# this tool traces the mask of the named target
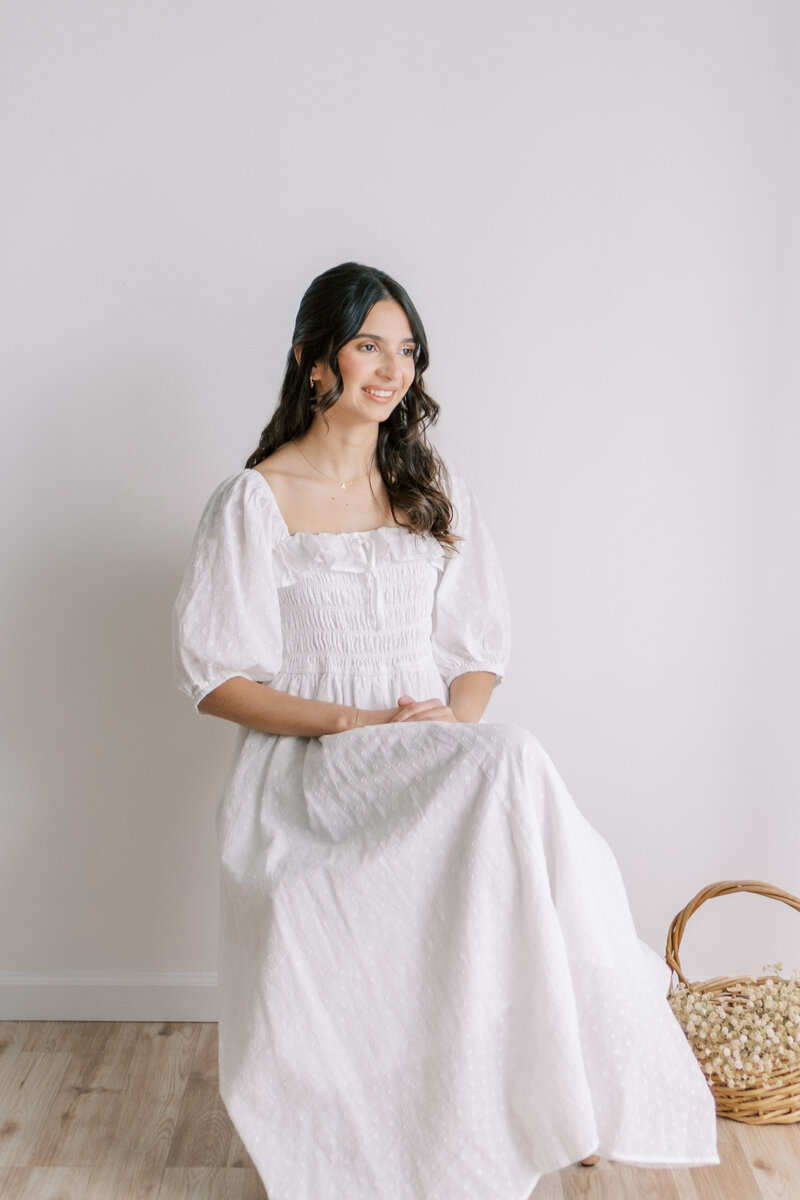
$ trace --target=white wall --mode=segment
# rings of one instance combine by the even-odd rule
[[[2,116],[2,317],[5,642],[0,1016],[213,1018],[218,899],[213,814],[232,750],[233,728],[195,715],[171,682],[170,610],[202,504],[218,481],[242,466],[275,402],[298,301],[313,275],[349,258],[382,266],[406,286],[425,320],[433,353],[428,385],[443,407],[437,442],[459,456],[489,517],[506,568],[513,618],[513,663],[486,716],[527,724],[547,748],[581,808],[616,850],[641,935],[660,951],[672,916],[702,885],[720,878],[758,877],[799,893],[798,642],[798,126],[800,21],[792,0],[571,3],[303,3],[7,0],[0,13]],[[800,915],[740,897],[709,905],[691,923],[683,965],[697,975],[800,962]]]

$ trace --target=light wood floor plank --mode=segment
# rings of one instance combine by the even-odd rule
[[[176,1125],[178,1115],[200,1032],[200,1025],[187,1023],[139,1023],[137,1040],[120,1106],[114,1138],[92,1174],[86,1200],[152,1200],[158,1192]]]
[[[562,1187],[560,1172],[555,1172],[542,1177],[528,1200],[564,1200],[564,1193]]]
[[[0,1078],[0,1165],[15,1166],[30,1166],[30,1157],[73,1057],[72,1053],[51,1050],[42,1053],[21,1051]]]
[[[217,1025],[202,1023],[27,1022],[0,1022],[0,1186],[1,1200],[267,1200],[266,1191],[226,1112],[218,1092]],[[541,1180],[530,1200],[800,1200],[800,1125],[755,1127],[729,1121],[718,1122],[721,1166],[657,1172],[602,1160],[595,1168],[570,1167]]]
[[[659,1170],[634,1167],[628,1164],[611,1164],[615,1167],[620,1189],[620,1200],[681,1200],[671,1171]]]
[[[74,1050],[84,1033],[86,1023],[82,1021],[66,1022],[50,1021],[27,1022],[28,1030],[21,1047],[24,1051],[39,1052],[54,1050],[62,1052]]]
[[[23,1200],[23,1193],[27,1186],[32,1168],[28,1167],[0,1167],[0,1195],[3,1200]]]
[[[12,1066],[23,1049],[25,1041],[29,1034],[29,1027],[31,1023],[15,1021],[2,1021],[0,1025],[0,1126],[3,1118],[3,1094],[5,1083]]]
[[[758,1186],[737,1139],[726,1127],[736,1123],[717,1120],[718,1146],[721,1162],[719,1166],[700,1167],[691,1169],[690,1174],[698,1200],[727,1200],[730,1196],[738,1200],[762,1200]]]
[[[113,1149],[113,1135],[117,1126],[130,1065],[139,1037],[138,1027],[135,1023],[87,1022],[74,1043],[72,1060],[29,1161],[36,1166],[85,1167],[93,1166]]]
[[[559,1173],[562,1185],[564,1200],[681,1200],[670,1171],[636,1168],[629,1165],[602,1160],[592,1168],[586,1168],[576,1165],[566,1168]],[[539,1200],[538,1190],[534,1195],[534,1200]]]
[[[243,1168],[247,1170],[256,1170],[249,1153],[244,1146],[238,1133],[234,1128],[229,1154],[228,1168]]]
[[[234,1130],[219,1093],[218,1062],[218,1040],[215,1025],[205,1024],[201,1026],[194,1058],[178,1116],[177,1125],[166,1163],[167,1168],[190,1166],[225,1167],[229,1159]]]
[[[21,1196],[21,1200],[85,1200],[91,1171],[89,1167],[31,1167],[28,1184]]]
[[[157,1200],[234,1200],[267,1200],[267,1194],[255,1169],[208,1167],[176,1167],[166,1168]]]
[[[157,1200],[225,1200],[225,1191],[227,1179],[227,1168],[223,1166],[202,1166],[182,1167],[166,1167]]]
[[[564,1200],[603,1200],[616,1195],[612,1189],[614,1184],[614,1165],[602,1160],[593,1167],[587,1168],[576,1165],[565,1168],[557,1174],[562,1186],[562,1193]],[[534,1200],[539,1200],[538,1191],[534,1193]]]
[[[741,1147],[759,1187],[761,1196],[774,1200],[797,1200],[800,1195],[800,1163],[792,1147],[791,1140],[786,1134],[786,1129],[775,1125],[757,1126],[738,1124],[735,1136]]]
[[[261,1180],[255,1168],[231,1168],[227,1169],[226,1188],[224,1195],[224,1200],[268,1200],[267,1193]]]
[[[39,1024],[38,1022],[0,1020],[0,1061],[7,1050],[12,1049],[23,1050],[25,1041],[30,1034],[32,1026]]]
[[[674,1184],[679,1200],[698,1200],[698,1195],[693,1182],[694,1171],[687,1168],[679,1168],[671,1171],[670,1175]]]

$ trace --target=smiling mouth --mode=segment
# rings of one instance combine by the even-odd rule
[[[391,399],[395,393],[395,389],[371,389],[366,387],[362,389],[372,398],[385,401]]]

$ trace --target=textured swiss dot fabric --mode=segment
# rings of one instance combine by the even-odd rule
[[[229,478],[216,489],[206,505],[194,540],[180,591],[173,612],[173,644],[177,683],[195,705],[209,692],[234,675],[269,683],[281,667],[282,651],[280,609],[271,551],[280,532],[276,510],[265,489],[258,486],[259,475],[251,470]]]
[[[508,601],[496,550],[470,490],[460,474],[453,471],[454,531],[464,538],[455,553],[430,537],[422,537],[393,526],[358,533],[289,533],[268,483],[258,470],[244,470],[221,483],[206,503],[173,614],[175,667],[178,686],[195,704],[227,678],[240,676],[304,695],[343,700],[345,695],[316,696],[314,679],[332,674],[349,681],[346,701],[379,708],[396,705],[398,671],[410,671],[414,679],[424,678],[439,696],[459,673],[488,670],[501,682],[510,652]],[[379,678],[386,684],[378,699],[371,683]],[[356,678],[367,681],[367,694],[353,686]]]
[[[638,939],[614,854],[579,811],[534,734],[516,723],[412,722],[363,727],[315,738],[270,735],[240,728],[234,761],[215,816],[220,858],[219,1055],[221,1097],[273,1200],[527,1200],[540,1176],[593,1153],[645,1166],[717,1163],[714,1099],[666,1000],[668,972],[663,960]],[[510,652],[508,606],[498,556],[473,495],[458,471],[452,474],[461,554],[395,527],[348,534],[289,533],[266,479],[246,470],[221,483],[204,510],[173,613],[177,685],[194,704],[225,679],[239,674],[297,695],[376,708],[395,706],[399,694],[447,699],[453,677],[470,670],[505,673]]]

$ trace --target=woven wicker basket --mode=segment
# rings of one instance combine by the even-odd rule
[[[706,900],[738,892],[748,892],[779,900],[800,912],[800,898],[763,882],[747,880],[715,882],[701,890],[673,920],[667,937],[666,961],[681,982],[694,993],[712,998],[732,1013],[741,1002],[741,988],[754,985],[751,977],[718,977],[702,982],[689,982],[682,973],[678,953],[686,925],[689,919]],[[768,1089],[761,1084],[733,1090],[717,1077],[709,1077],[718,1115],[749,1124],[790,1124],[800,1122],[800,1070],[779,1071],[770,1076]],[[778,975],[758,977],[757,984],[762,985],[769,979],[778,980]]]

